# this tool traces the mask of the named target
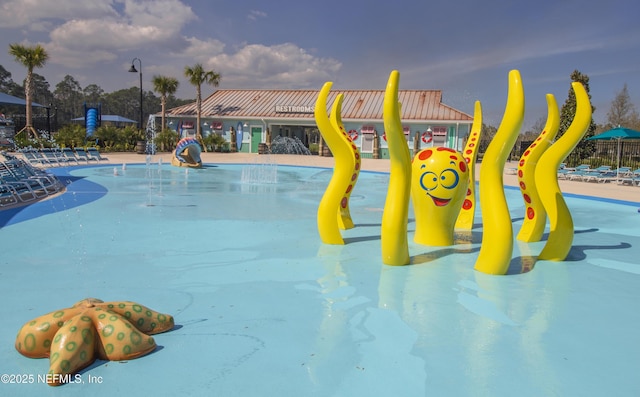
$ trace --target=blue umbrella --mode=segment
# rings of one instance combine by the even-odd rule
[[[640,132],[630,129],[619,126],[618,127],[611,129],[589,138],[586,140],[617,140],[617,169],[619,170],[620,166],[621,148],[621,139],[640,139]]]

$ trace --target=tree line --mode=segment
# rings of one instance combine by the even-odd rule
[[[9,53],[28,70],[22,85],[13,81],[11,73],[0,64],[0,91],[14,96],[26,98],[26,133],[35,136],[39,135],[32,125],[32,103],[37,103],[49,108],[58,125],[70,124],[74,118],[84,117],[84,104],[100,104],[102,114],[112,114],[136,120],[140,117],[140,87],[133,87],[108,93],[96,84],[91,84],[83,88],[73,76],[67,75],[51,90],[51,85],[45,78],[33,70],[44,67],[49,56],[41,45],[29,46],[12,43],[9,47]],[[175,97],[179,82],[175,77],[155,75],[152,79],[153,91],[142,92],[142,119],[146,120],[150,114],[162,112],[162,131],[166,128],[164,116],[167,108],[171,108],[194,102],[194,99],[179,99]],[[207,84],[217,87],[222,76],[214,71],[205,70],[200,63],[193,66],[185,66],[184,74],[196,89],[196,97],[198,125],[200,128],[201,106],[201,85]],[[7,114],[21,114],[24,109],[14,106],[0,104],[0,112]],[[201,139],[201,132],[198,127],[197,135]],[[161,96],[156,96],[154,91]]]
[[[91,84],[83,88],[71,75],[67,75],[57,84],[52,92],[49,82],[33,70],[45,66],[48,56],[44,48],[39,45],[30,47],[19,44],[10,44],[8,53],[28,69],[23,85],[14,82],[10,73],[0,64],[0,91],[14,96],[26,98],[26,126],[27,134],[38,135],[32,124],[32,101],[46,106],[53,112],[58,125],[70,124],[74,118],[84,117],[84,104],[100,104],[102,113],[118,115],[135,120],[140,116],[140,88],[134,87],[107,93],[96,84]],[[583,139],[576,147],[572,154],[578,161],[594,155],[596,142],[585,140],[595,134],[619,125],[624,127],[640,130],[640,117],[631,100],[626,83],[623,88],[614,98],[607,114],[607,121],[602,125],[596,125],[593,119]],[[165,118],[166,109],[192,103],[192,99],[182,100],[174,96],[179,83],[175,77],[155,75],[152,80],[153,91],[142,91],[142,119],[146,120],[149,114],[154,114],[161,111],[162,117],[160,133],[166,130]],[[201,126],[201,85],[208,84],[217,87],[221,78],[219,72],[205,70],[201,64],[185,67],[184,74],[196,89],[196,136],[202,143]],[[560,127],[557,137],[562,136],[571,123],[576,108],[574,91],[570,87],[567,98],[561,109]],[[546,122],[546,117],[542,117],[528,130],[518,136],[518,143],[534,141],[540,133]],[[589,77],[575,69],[570,76],[571,82],[581,82],[590,96]],[[483,141],[481,145],[487,145],[498,129],[494,126],[483,125]],[[0,105],[0,112],[20,114],[23,110]],[[134,63],[130,71],[135,71]],[[161,94],[156,96],[154,92]]]

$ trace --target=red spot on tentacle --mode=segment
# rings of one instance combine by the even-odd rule
[[[349,194],[351,191],[353,187],[353,185],[349,185],[346,190],[346,194]]]
[[[357,173],[354,173],[351,178],[351,181],[355,181],[357,179],[358,175]]]
[[[520,183],[520,187],[522,190],[526,190],[526,185],[522,180]]]
[[[524,166],[525,162],[525,161],[526,160],[522,159],[519,164],[520,166]]]
[[[472,193],[471,189],[467,189],[466,197],[467,196],[473,195],[472,194]]]
[[[460,169],[462,172],[466,172],[467,171],[467,167],[466,162],[462,161],[461,160],[458,165]]]
[[[518,173],[518,177],[521,178],[522,178],[524,174],[523,170],[519,170]]]
[[[462,207],[463,209],[468,210],[473,207],[473,204],[471,200],[467,199],[465,199]]]
[[[530,154],[530,150],[528,150],[522,155],[525,157],[529,155]]]
[[[527,218],[529,219],[533,219],[535,216],[535,211],[532,207],[528,207],[527,210]]]
[[[529,195],[524,193],[523,198],[525,202],[530,204],[531,203],[531,199]]]
[[[346,208],[348,203],[348,201],[346,197],[343,197],[342,201],[341,199],[341,206],[342,208]]]

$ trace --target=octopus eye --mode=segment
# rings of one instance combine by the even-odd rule
[[[442,186],[447,189],[452,189],[456,188],[459,182],[459,175],[457,171],[453,169],[446,169],[441,172],[439,179]]]
[[[420,178],[420,185],[424,190],[429,191],[430,191],[438,187],[438,178],[436,174],[433,172],[429,171],[424,173],[423,173]]]

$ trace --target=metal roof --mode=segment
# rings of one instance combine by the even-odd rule
[[[0,93],[0,104],[26,106],[26,100],[21,98],[17,97],[4,93]],[[46,107],[46,106],[38,104],[38,103],[32,101],[31,105],[33,106],[31,107]]]
[[[260,118],[277,119],[306,119],[313,118],[313,110],[319,91],[315,90],[218,90],[202,101],[202,117],[244,119]],[[402,104],[401,113],[401,121],[426,121],[473,122],[472,116],[441,103],[442,94],[441,90],[400,90],[397,95]],[[343,93],[342,120],[381,120],[385,90],[335,90],[330,93],[327,106],[329,110],[338,93]],[[167,110],[167,115],[173,117],[196,116],[196,102]]]

